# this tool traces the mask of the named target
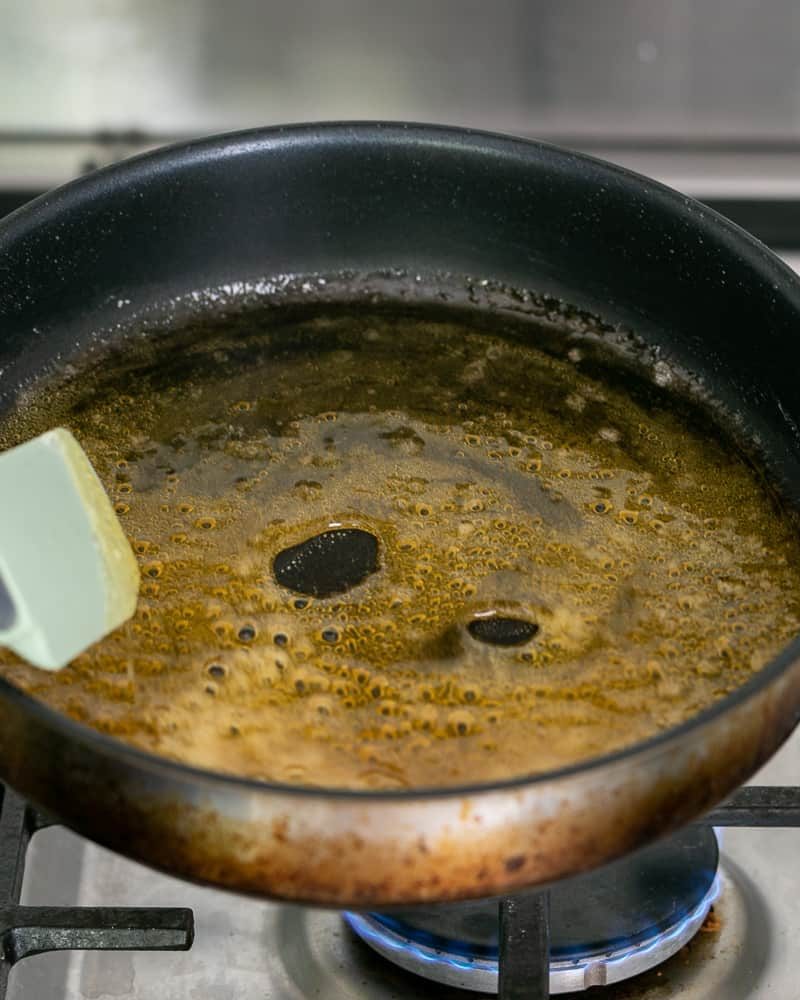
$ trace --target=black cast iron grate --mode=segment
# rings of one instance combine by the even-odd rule
[[[79,949],[106,950],[188,950],[195,934],[192,910],[179,908],[92,907],[68,907],[24,906],[19,903],[29,840],[36,831],[52,824],[10,790],[0,785],[0,1000],[6,1000],[10,968],[23,958],[51,951]]]

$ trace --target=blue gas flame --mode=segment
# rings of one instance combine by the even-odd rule
[[[380,914],[364,915],[347,911],[342,916],[355,933],[366,942],[382,949],[412,956],[417,962],[447,966],[463,971],[498,973],[497,948],[475,950],[472,954],[463,942],[453,942],[453,951],[447,951],[422,942],[419,938],[431,936],[389,918],[392,926],[387,926],[385,917]],[[703,899],[670,928],[640,943],[615,948],[611,954],[605,951],[571,955],[569,959],[554,963],[574,969],[584,968],[599,961],[608,967],[620,969],[634,957],[640,958],[659,950],[670,954],[669,945],[682,937],[688,927],[701,922],[721,892],[721,879],[717,874]]]
[[[417,943],[409,938],[403,938],[382,924],[373,923],[360,913],[344,912],[343,917],[357,935],[367,942],[398,952],[412,955],[416,959],[426,963],[447,965],[458,969],[471,971],[479,969],[491,972],[497,972],[497,958],[467,957],[446,953],[428,946]],[[409,928],[409,934],[417,933],[413,928]]]

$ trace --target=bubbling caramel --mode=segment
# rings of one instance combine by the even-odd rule
[[[7,447],[55,425],[68,425],[86,450],[110,493],[140,563],[143,579],[136,617],[57,674],[42,673],[0,649],[0,672],[13,683],[77,720],[148,751],[201,767],[275,782],[354,789],[453,786],[539,773],[632,744],[691,717],[748,680],[798,631],[798,547],[794,522],[767,491],[757,473],[699,408],[617,367],[602,349],[551,342],[528,322],[473,322],[468,315],[320,307],[299,315],[273,310],[132,341],[71,377],[36,391],[1,425],[0,444]]]

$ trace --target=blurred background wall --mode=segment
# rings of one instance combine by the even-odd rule
[[[800,6],[796,0],[415,0],[390,3],[373,0],[34,0],[0,0],[0,180],[37,186],[57,182],[81,169],[165,139],[277,122],[342,118],[384,118],[455,123],[543,137],[603,153],[691,186],[691,159],[701,153],[708,168],[724,175],[731,151],[740,154],[738,185],[770,172],[774,183],[792,187],[797,164],[794,149],[800,135]]]

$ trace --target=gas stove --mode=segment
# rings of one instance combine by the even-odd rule
[[[447,1000],[500,992],[502,1000],[540,1000],[550,995],[580,996],[587,987],[598,1000],[752,1000],[797,996],[794,949],[800,929],[795,873],[800,821],[800,789],[788,786],[800,769],[800,736],[798,732],[754,780],[708,818],[669,839],[604,869],[554,886],[549,893],[387,914],[347,914],[251,900],[191,884],[146,869],[48,822],[7,791],[0,819],[0,918],[3,922],[0,998],[8,975],[6,1000],[236,1000],[258,996],[276,1000],[402,1000],[423,997]],[[14,906],[22,869],[20,907]],[[549,939],[551,963],[543,961]]]

